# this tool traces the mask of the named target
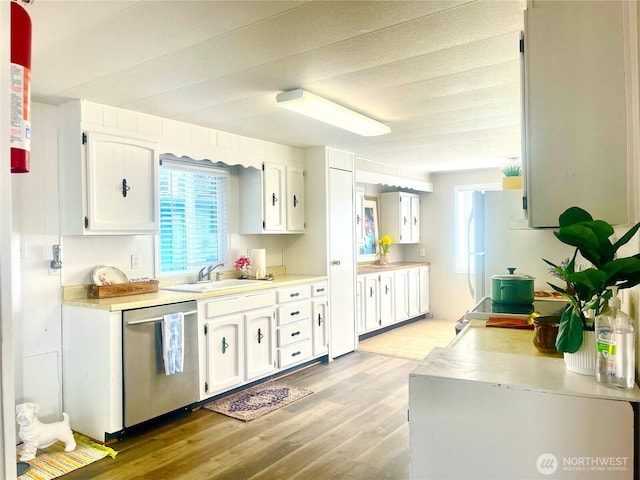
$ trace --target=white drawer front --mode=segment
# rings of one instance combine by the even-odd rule
[[[306,320],[278,328],[278,347],[284,347],[300,341],[311,339],[311,332],[310,321]]]
[[[275,292],[272,290],[265,292],[261,292],[233,295],[222,297],[216,299],[208,300],[205,305],[205,312],[206,318],[217,317],[223,315],[245,311],[260,308],[270,307],[275,305]]]
[[[277,312],[278,326],[284,325],[309,318],[311,314],[311,306],[309,302],[301,302],[295,303],[278,307]]]
[[[311,293],[312,297],[325,296],[328,294],[328,286],[327,282],[318,282],[320,283],[315,283],[311,285]]]
[[[278,303],[283,303],[300,300],[307,299],[310,297],[310,291],[309,284],[302,284],[289,287],[284,287],[277,290],[277,299]]]
[[[282,348],[278,350],[278,364],[280,368],[283,368],[308,359],[312,356],[312,349],[311,340],[297,343],[287,347]]]

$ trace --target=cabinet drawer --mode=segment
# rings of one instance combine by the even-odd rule
[[[277,290],[277,299],[278,303],[283,303],[300,300],[306,299],[310,297],[310,291],[309,284],[303,284],[289,287],[281,288]]]
[[[275,291],[271,291],[241,295],[232,295],[206,301],[205,306],[205,314],[206,318],[216,317],[222,315],[233,313],[274,306],[275,302]]]
[[[310,340],[305,340],[307,341],[297,343],[287,347],[282,348],[278,350],[278,364],[280,368],[283,368],[308,359],[312,356],[312,346]]]
[[[284,347],[300,341],[311,339],[311,334],[310,321],[306,320],[288,325],[279,328],[277,336],[278,342],[278,347]]]
[[[311,313],[311,307],[309,302],[299,302],[286,305],[284,305],[277,308],[278,327],[280,326],[306,319],[310,317]]]
[[[311,293],[312,297],[325,296],[328,294],[328,286],[327,282],[318,282],[320,283],[315,283],[311,285]]]

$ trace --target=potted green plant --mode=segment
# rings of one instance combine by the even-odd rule
[[[502,188],[506,190],[507,189],[518,189],[522,188],[522,168],[518,158],[510,158],[508,162],[500,167],[500,169],[504,176],[502,180]]]
[[[552,272],[555,276],[564,280],[565,286],[559,286],[549,283],[551,287],[569,300],[571,304],[562,314],[555,346],[559,352],[574,353],[582,346],[584,331],[593,331],[593,320],[606,306],[611,294],[609,287],[616,286],[621,290],[640,284],[640,253],[619,259],[616,254],[620,247],[630,241],[640,227],[640,222],[634,225],[615,243],[611,243],[610,238],[614,232],[613,226],[602,220],[594,220],[589,213],[578,207],[570,207],[558,217],[560,229],[553,233],[560,241],[575,248],[573,256],[559,265],[543,259],[552,268]],[[576,262],[578,252],[584,260],[592,265],[587,268],[580,268]]]

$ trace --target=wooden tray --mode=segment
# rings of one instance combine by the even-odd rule
[[[133,282],[108,285],[88,285],[87,292],[88,298],[98,299],[124,296],[140,294],[157,292],[159,281],[155,280],[151,280],[147,281]]]

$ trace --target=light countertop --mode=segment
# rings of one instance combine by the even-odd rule
[[[640,390],[636,384],[632,390],[619,390],[608,388],[597,383],[594,377],[570,372],[566,369],[562,355],[546,355],[538,353],[531,342],[532,330],[486,327],[484,320],[474,320],[445,348],[435,348],[410,375],[417,376],[446,378],[457,381],[466,381],[487,383],[503,387],[568,395],[636,402],[640,403]]]
[[[281,276],[276,276],[273,281],[265,281],[259,284],[254,283],[236,288],[230,288],[202,293],[184,292],[163,290],[161,285],[158,292],[101,299],[95,299],[87,298],[86,286],[70,287],[65,287],[62,304],[111,311],[116,311],[174,303],[211,297],[277,288],[302,283],[326,281],[327,276],[309,275],[298,275],[286,274]]]
[[[373,263],[364,263],[358,265],[357,273],[360,274],[381,273],[383,271],[404,269],[411,268],[415,268],[424,266],[428,266],[431,264],[428,262],[395,262],[387,264],[380,264],[375,262]]]

